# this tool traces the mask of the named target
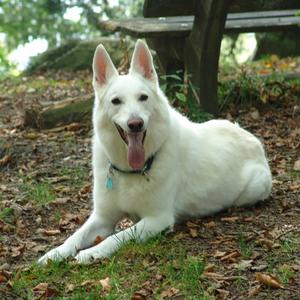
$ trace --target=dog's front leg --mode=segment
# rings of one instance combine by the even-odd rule
[[[105,216],[97,214],[95,210],[92,214],[82,227],[80,228],[61,245],[53,249],[48,252],[38,260],[38,263],[43,264],[47,263],[48,260],[52,260],[59,261],[64,259],[70,256],[75,256],[80,249],[84,249],[92,245],[95,240],[97,236],[104,238],[112,233],[118,216],[117,215],[115,219],[112,215]]]
[[[165,214],[157,216],[147,217],[142,219],[137,223],[129,228],[110,236],[103,241],[99,244],[91,248],[84,250],[80,251],[76,257],[77,261],[81,263],[87,263],[95,259],[99,259],[111,256],[114,252],[120,248],[123,244],[130,240],[134,240],[143,241],[150,237],[155,235],[159,233],[168,228],[172,228],[174,224],[174,216]]]

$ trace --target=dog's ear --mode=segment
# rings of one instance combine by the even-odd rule
[[[143,41],[139,39],[136,43],[134,51],[131,62],[131,64],[129,72],[131,74],[137,73],[141,75],[145,78],[152,81],[157,81],[157,76],[153,63],[153,59],[151,54],[150,51],[147,46]]]
[[[104,85],[113,77],[118,75],[118,73],[107,52],[102,44],[100,44],[96,49],[94,56],[93,63],[94,81],[100,85]]]

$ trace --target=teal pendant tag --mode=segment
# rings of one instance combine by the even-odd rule
[[[113,181],[111,177],[107,177],[106,183],[106,187],[108,190],[112,190],[113,186]]]

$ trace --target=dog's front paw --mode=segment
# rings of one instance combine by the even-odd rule
[[[73,255],[73,251],[72,251],[63,245],[60,246],[51,250],[44,255],[38,260],[38,264],[44,265],[45,264],[49,261],[48,260],[56,261],[60,261],[68,257],[69,256]]]
[[[75,257],[78,263],[87,264],[93,262],[94,260],[101,259],[108,257],[109,255],[106,254],[99,249],[94,249],[90,248],[92,249],[88,249],[80,251]]]

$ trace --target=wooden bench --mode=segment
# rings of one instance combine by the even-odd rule
[[[119,31],[137,38],[141,37],[146,38],[149,45],[156,50],[160,67],[164,74],[173,74],[179,70],[183,70],[190,75],[192,85],[196,88],[191,90],[191,94],[201,105],[204,110],[217,115],[218,111],[217,90],[217,78],[221,39],[224,34],[248,32],[259,32],[289,30],[299,30],[300,18],[297,14],[299,12],[300,4],[295,1],[277,1],[215,0],[145,0],[143,13],[144,17],[131,19],[100,21],[98,27],[105,30],[114,32]]]

